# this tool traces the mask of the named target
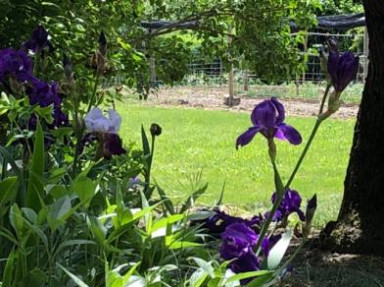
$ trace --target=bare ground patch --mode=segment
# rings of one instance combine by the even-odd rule
[[[224,97],[228,96],[227,87],[163,87],[158,90],[156,94],[149,97],[148,104],[150,105],[165,106],[173,106],[193,108],[213,109],[218,110],[228,110],[236,112],[247,111],[251,111],[257,103],[269,97],[261,94],[256,98],[250,98],[240,95],[241,101],[238,106],[230,107],[224,105]],[[303,116],[308,117],[317,115],[320,103],[320,100],[311,100],[287,98],[280,100],[285,104],[287,115],[292,116]],[[358,105],[354,104],[343,104],[333,118],[345,119],[357,117]]]

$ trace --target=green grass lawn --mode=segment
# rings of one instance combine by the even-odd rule
[[[224,204],[234,205],[252,212],[270,206],[270,195],[274,190],[272,172],[268,157],[266,141],[261,135],[257,135],[249,145],[236,151],[235,144],[236,137],[250,126],[249,113],[238,113],[223,111],[210,111],[198,109],[164,108],[134,104],[120,103],[117,108],[123,119],[121,135],[125,143],[135,140],[140,148],[140,126],[142,122],[148,131],[151,122],[155,122],[162,126],[163,132],[157,141],[152,177],[171,195],[175,202],[183,200],[191,193],[191,183],[202,170],[202,180],[209,183],[208,191],[199,201],[204,204],[211,205],[217,201],[224,181],[226,182],[224,198]],[[343,185],[353,133],[354,120],[328,120],[322,126],[303,165],[291,187],[299,191],[303,197],[304,201],[314,194],[318,194],[319,210],[315,224],[320,225],[337,215],[342,196]],[[290,174],[304,145],[296,146],[277,140],[278,158],[278,167],[282,176],[286,180]],[[287,118],[287,123],[296,127],[301,133],[305,143],[316,118],[296,118]]]

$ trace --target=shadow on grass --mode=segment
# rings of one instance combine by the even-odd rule
[[[384,258],[372,256],[347,254],[339,254],[321,250],[316,247],[316,239],[314,239],[295,261],[293,274],[282,282],[278,287],[379,287],[384,286]]]

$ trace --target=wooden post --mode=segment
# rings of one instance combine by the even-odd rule
[[[247,92],[249,90],[248,81],[249,80],[248,71],[247,69],[244,70],[243,79],[243,88],[244,92]]]
[[[230,63],[229,78],[229,106],[231,106],[233,105],[234,95],[234,72],[232,59]]]
[[[305,40],[303,44],[303,50],[304,56],[307,52],[308,46],[308,31],[305,36]],[[305,77],[306,71],[304,70],[302,77],[302,85],[305,81]]]
[[[156,63],[155,58],[151,55],[149,60],[150,76],[150,84],[151,88],[155,88],[156,86]]]

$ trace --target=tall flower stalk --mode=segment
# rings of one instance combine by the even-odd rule
[[[359,62],[358,57],[356,57],[350,52],[339,53],[333,40],[329,45],[329,54],[327,62],[327,69],[326,73],[328,81],[320,106],[318,116],[311,133],[294,169],[285,186],[286,189],[289,188],[297,173],[313,141],[322,122],[328,118],[338,110],[340,106],[340,98],[341,94],[350,82],[355,79],[358,71]],[[329,97],[327,110],[324,112],[325,104],[331,87],[332,85],[334,89]]]

